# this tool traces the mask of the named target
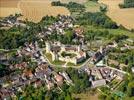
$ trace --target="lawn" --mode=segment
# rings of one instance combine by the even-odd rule
[[[76,98],[78,98],[78,100],[99,100],[98,95],[99,97],[100,93],[101,92],[97,91],[88,90],[88,91],[78,94],[73,94],[72,96]]]
[[[68,64],[67,62],[67,66],[77,66],[74,64],[69,62]]]
[[[56,60],[58,61],[53,61],[52,64],[57,65],[64,65],[66,63],[62,61],[60,61]]]
[[[76,54],[72,53],[63,52],[60,54],[64,57],[70,56],[68,57],[72,58],[74,57],[77,56]]]
[[[88,1],[85,3],[84,4],[86,8],[86,11],[91,12],[99,12],[100,10],[100,5],[102,5],[96,2],[90,1]]]
[[[89,26],[85,26],[85,30],[87,31],[88,30],[101,30],[99,31],[108,30],[109,32],[109,33],[117,35],[118,34],[126,35],[130,38],[134,38],[134,32],[131,32],[123,29],[117,28],[119,29],[107,29],[99,27],[91,26],[93,25],[87,25]]]
[[[113,34],[120,34],[129,36],[130,38],[134,38],[134,32],[126,31],[128,30],[118,29],[108,29],[109,32]]]

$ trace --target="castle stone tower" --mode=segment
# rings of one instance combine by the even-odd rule
[[[103,48],[104,47],[100,46],[100,53],[103,53]]]
[[[78,52],[82,51],[81,50],[81,46],[80,44],[77,48]]]
[[[58,55],[54,52],[50,53],[52,54],[52,61],[58,60]]]
[[[50,43],[48,42],[44,43],[46,44],[46,53],[50,53],[51,47]]]
[[[61,47],[61,51],[67,51],[65,49],[65,45],[62,45]]]

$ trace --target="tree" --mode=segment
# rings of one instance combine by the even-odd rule
[[[100,7],[100,11],[104,13],[108,12],[107,11],[107,6],[105,5],[101,6]]]
[[[107,96],[102,94],[97,97],[101,100],[106,100],[106,98]]]
[[[128,85],[127,92],[129,97],[130,95],[130,97],[134,96],[134,81],[131,81]]]

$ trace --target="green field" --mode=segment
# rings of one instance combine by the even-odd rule
[[[64,57],[70,56],[68,57],[72,58],[74,57],[77,56],[76,54],[72,53],[63,52],[60,54]]]
[[[107,29],[99,27],[95,27],[91,25],[92,26],[89,25],[87,26],[85,26],[85,30],[101,30],[99,31],[108,30],[109,32],[109,33],[117,35],[118,34],[126,35],[130,38],[134,38],[134,32],[132,32],[122,29],[118,28],[120,29]]]
[[[99,12],[100,10],[99,11],[100,7],[101,4],[100,4],[96,2],[90,1],[88,1],[85,3],[84,4],[86,8],[86,11],[89,12]]]

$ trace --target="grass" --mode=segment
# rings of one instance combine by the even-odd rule
[[[119,34],[126,35],[131,38],[134,38],[134,32],[126,31],[128,30],[118,29],[108,29],[109,32],[113,34]]]
[[[64,65],[66,63],[62,61],[60,61],[56,60],[58,61],[53,61],[52,64],[57,65]]]
[[[74,64],[69,62],[67,65],[68,66],[77,66]]]
[[[98,91],[87,90],[86,92],[83,92],[79,94],[73,94],[72,96],[81,100],[99,100],[98,97],[100,94],[100,92]]]
[[[89,26],[85,26],[85,30],[95,30],[93,31],[98,30],[103,31],[104,30],[108,30],[109,32],[109,33],[117,35],[119,34],[124,35],[126,35],[130,38],[134,38],[134,32],[130,32],[130,31],[118,28],[119,29],[107,29],[99,27],[95,27],[91,25],[87,25]]]
[[[85,3],[84,4],[86,8],[86,11],[91,12],[99,12],[100,10],[100,5],[102,5],[96,2],[90,1],[88,1]]]
[[[69,56],[71,58],[76,57],[74,56],[78,56],[76,54],[72,53],[62,52],[61,56],[62,55],[64,57]]]

